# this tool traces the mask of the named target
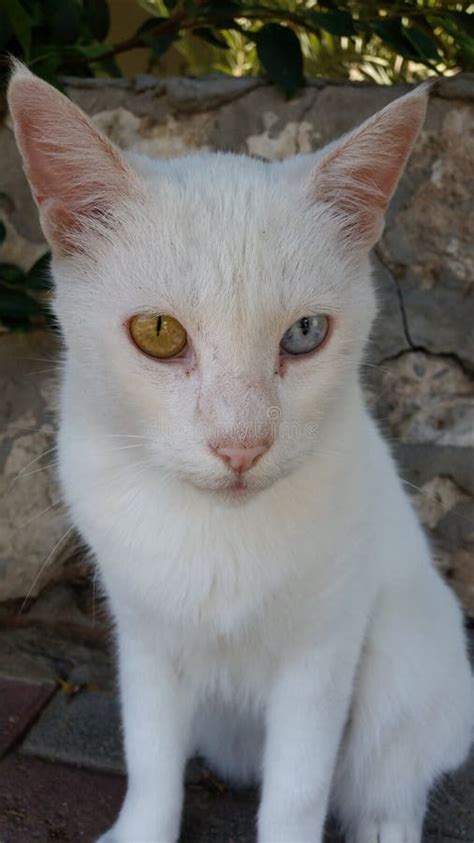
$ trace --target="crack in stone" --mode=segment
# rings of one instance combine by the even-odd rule
[[[410,348],[405,348],[393,354],[386,357],[382,360],[382,364],[395,361],[401,359],[403,356],[417,352],[423,353],[430,358],[434,358],[445,359],[454,363],[458,366],[466,377],[474,382],[474,372],[467,367],[462,359],[461,359],[453,352],[435,352],[422,345],[410,344]]]
[[[448,352],[434,351],[420,344],[415,343],[411,335],[407,311],[401,288],[397,278],[393,273],[390,273],[395,285],[400,308],[403,330],[409,349],[404,349],[389,357],[385,358],[383,362],[399,359],[404,354],[411,352],[421,352],[429,356],[449,360],[456,363],[469,380],[474,380],[474,373],[461,357],[454,352]]]
[[[395,275],[391,272],[390,274],[393,280],[395,287],[400,309],[402,324],[405,337],[407,343],[410,348],[414,348],[414,344],[411,338],[409,329],[408,320],[405,304],[400,286],[398,280]]]

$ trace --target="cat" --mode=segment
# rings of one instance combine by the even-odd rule
[[[377,306],[370,280],[369,251],[381,235],[385,211],[424,119],[429,91],[425,85],[394,101],[350,133],[315,154],[272,163],[234,154],[198,153],[166,162],[116,150],[74,103],[18,65],[9,86],[9,103],[19,149],[52,253],[56,313],[66,340],[59,433],[60,478],[71,517],[95,556],[116,629],[128,776],[128,791],[115,826],[99,839],[104,843],[174,843],[179,838],[185,760],[199,752],[217,773],[234,783],[262,782],[257,834],[259,843],[319,843],[328,813],[336,815],[348,843],[420,843],[427,795],[439,775],[463,763],[471,743],[474,691],[460,609],[432,563],[428,544],[406,497],[388,449],[364,405],[358,371]]]

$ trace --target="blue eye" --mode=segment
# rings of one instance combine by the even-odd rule
[[[292,324],[281,339],[280,346],[284,351],[291,355],[302,355],[314,350],[321,345],[327,335],[329,327],[329,318],[323,315],[304,317]]]

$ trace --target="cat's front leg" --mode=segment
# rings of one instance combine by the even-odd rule
[[[321,843],[325,821],[330,787],[338,749],[349,706],[357,654],[352,642],[351,650],[344,652],[336,647],[328,646],[309,653],[304,653],[282,671],[272,691],[267,713],[267,729],[264,759],[262,800],[259,813],[258,843]]]
[[[119,657],[122,710],[128,778],[128,789],[119,817],[114,826],[98,843],[176,843],[179,836],[182,809],[184,769],[189,747],[190,726],[193,712],[192,703],[163,648],[156,631],[141,618],[123,620],[118,617]]]

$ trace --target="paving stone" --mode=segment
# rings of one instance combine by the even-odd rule
[[[21,627],[16,619],[17,611],[12,612],[11,620],[2,611],[0,607],[0,675],[6,675],[37,682],[65,680],[74,681],[81,677],[87,677],[86,681],[92,683],[102,691],[108,691],[115,688],[115,667],[112,655],[112,649],[107,641],[78,639],[67,634],[64,628],[57,630],[54,614],[50,619],[50,624],[29,621],[30,615],[26,613]]]
[[[25,765],[30,763],[34,766],[46,759],[63,763],[49,766],[46,770],[62,769],[65,762],[89,768],[85,776],[93,776],[100,771],[118,772],[123,770],[118,704],[112,695],[88,690],[71,697],[59,692],[33,728],[21,747],[21,756]],[[258,798],[255,791],[244,790],[240,791],[222,786],[197,759],[188,767],[186,801],[181,843],[253,843],[255,839],[255,820]],[[432,795],[423,843],[474,843],[474,753],[468,764],[454,776],[447,777]],[[99,789],[105,781],[103,793],[94,794],[95,801],[109,798],[110,788],[115,792],[105,776],[96,780]],[[75,836],[58,838],[63,841],[89,839],[83,836],[80,814],[73,814],[73,820],[78,823]],[[85,791],[78,791],[85,811],[94,813],[96,801],[89,804],[87,786]],[[327,833],[327,843],[343,843],[334,830],[330,828]],[[10,843],[20,843],[41,838],[13,837]],[[46,802],[41,809],[42,816],[50,819],[49,806]],[[119,801],[113,803],[118,810]]]
[[[52,840],[61,843],[92,843],[113,821],[119,809],[125,790],[125,778],[16,755],[10,755],[0,763],[0,838],[3,843],[45,843]],[[227,789],[215,786],[210,779],[207,784],[202,782],[187,785],[181,843],[256,843],[255,822],[258,800],[256,791]],[[474,769],[472,763],[461,775],[468,792],[464,793],[458,776],[446,782],[437,792],[426,827],[423,843],[474,843],[474,823],[472,797]],[[332,826],[327,831],[325,843],[343,843],[341,838]]]
[[[110,694],[94,691],[81,691],[71,696],[60,691],[27,736],[21,747],[21,753],[35,756],[51,761],[63,762],[98,770],[119,773],[124,771],[119,710],[117,698]]]
[[[7,752],[23,735],[38,716],[43,708],[51,698],[56,689],[55,683],[34,683],[13,678],[0,676],[0,756]]]
[[[6,756],[0,763],[0,843],[47,843],[52,840],[58,843],[91,843],[112,823],[123,798],[125,783],[122,777],[108,775],[15,755]]]

